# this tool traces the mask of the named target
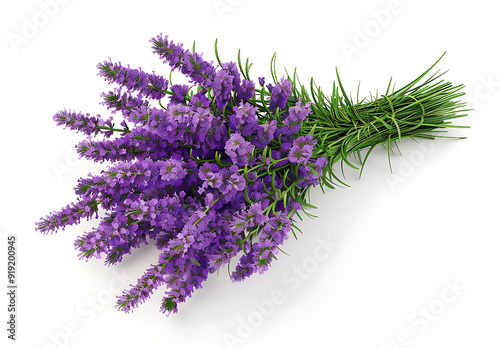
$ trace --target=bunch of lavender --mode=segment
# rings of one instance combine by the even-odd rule
[[[62,109],[53,117],[57,124],[88,135],[75,147],[82,158],[110,164],[101,173],[79,179],[75,189],[77,201],[35,223],[41,233],[50,233],[89,218],[102,216],[97,227],[78,237],[74,244],[82,259],[99,258],[104,254],[106,265],[116,264],[134,249],[153,240],[159,252],[158,263],[150,266],[133,287],[123,292],[116,303],[119,309],[129,312],[147,299],[160,286],[167,287],[160,309],[165,314],[176,313],[179,305],[213,273],[228,264],[234,256],[240,260],[230,275],[233,281],[241,281],[253,274],[265,272],[280,252],[280,247],[290,235],[300,231],[294,222],[301,212],[308,215],[308,191],[315,186],[334,188],[340,181],[334,174],[333,165],[340,160],[357,169],[347,156],[368,148],[363,164],[375,145],[388,144],[402,138],[434,138],[437,130],[451,126],[450,119],[463,116],[464,103],[457,101],[462,86],[454,86],[435,75],[423,80],[432,68],[400,90],[389,92],[368,102],[354,102],[348,98],[339,78],[329,98],[312,82],[309,90],[299,83],[296,75],[277,78],[274,56],[271,62],[272,83],[266,83],[264,77],[252,82],[249,76],[250,64],[242,65],[239,53],[237,62],[222,63],[215,48],[216,63],[206,61],[201,54],[168,40],[168,36],[160,35],[151,40],[153,50],[173,71],[178,70],[189,79],[190,85],[171,84],[165,77],[107,60],[97,65],[99,75],[117,88],[102,95],[102,102],[113,114],[120,113],[123,117],[118,128],[112,119]]]

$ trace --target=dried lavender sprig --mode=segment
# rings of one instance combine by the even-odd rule
[[[136,155],[144,153],[144,151],[137,150],[130,146],[130,144],[127,138],[119,138],[112,141],[108,140],[101,141],[97,141],[90,139],[82,141],[76,145],[76,149],[81,158],[84,158],[92,160],[96,162],[102,162],[106,161],[115,162],[119,161],[128,162],[135,159]]]
[[[103,120],[100,115],[94,116],[90,116],[90,114],[83,114],[79,112],[73,112],[70,110],[61,110],[54,115],[53,118],[57,125],[74,130],[78,132],[82,132],[88,135],[103,133],[106,137],[110,137],[115,132],[130,132],[127,126],[123,129],[114,128],[114,124],[111,117],[106,120]]]
[[[103,100],[100,104],[104,105],[114,113],[121,112],[125,120],[133,123],[134,124],[147,122],[147,116],[150,105],[149,101],[141,94],[134,96],[129,92],[122,92],[120,87],[112,91],[100,94]]]
[[[75,203],[71,203],[61,210],[50,214],[46,217],[40,219],[40,221],[36,223],[36,229],[44,234],[51,233],[60,228],[63,229],[67,226],[79,223],[82,218],[90,219],[94,214],[97,218],[98,207],[101,202],[94,197],[90,195],[79,200]]]
[[[117,83],[125,87],[130,91],[137,91],[146,97],[154,99],[160,99],[165,96],[168,85],[168,80],[159,75],[146,73],[139,69],[133,69],[128,66],[126,67],[119,62],[114,64],[111,60],[97,64],[99,71],[98,75],[102,76],[110,83]]]
[[[138,281],[136,285],[118,297],[116,308],[128,313],[145,301],[151,296],[152,292],[165,283],[165,275],[164,270],[166,266],[166,263],[156,265],[151,265],[151,266]]]

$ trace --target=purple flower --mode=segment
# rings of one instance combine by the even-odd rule
[[[295,163],[306,164],[310,157],[312,153],[312,149],[308,147],[302,148],[298,146],[294,145],[290,150],[289,155],[289,160],[291,163]]]
[[[294,140],[293,145],[296,145],[300,147],[310,146],[314,147],[316,145],[317,141],[311,134],[306,134],[308,135],[298,137]]]
[[[307,163],[307,165],[303,166],[302,165],[298,167],[298,177],[303,179],[297,185],[301,188],[306,188],[310,186],[314,187],[319,183],[319,179],[322,177],[324,168],[325,168],[328,162],[325,157],[320,157],[315,160]]]
[[[146,89],[140,92],[145,96],[156,100],[164,97],[168,86],[169,81],[158,75],[154,74],[147,74],[148,80],[149,80],[149,84]]]
[[[195,106],[201,108],[209,108],[210,106],[210,102],[206,96],[204,90],[193,95],[190,100],[190,104],[191,106]]]
[[[272,121],[261,124],[257,128],[257,133],[255,137],[251,141],[255,146],[259,148],[263,148],[269,144],[273,138],[275,133],[277,129],[277,120],[272,120]]]
[[[261,226],[268,222],[269,219],[268,216],[263,214],[262,204],[260,201],[255,203],[251,204],[248,210],[237,213],[234,217],[232,223],[232,227],[235,232],[243,232],[248,229],[257,226]]]
[[[244,137],[249,136],[253,134],[257,131],[258,125],[258,120],[256,112],[257,108],[250,104],[241,102],[239,106],[235,106],[233,109],[234,114],[230,115],[229,124],[233,132],[240,132]]]
[[[168,262],[166,265],[166,271],[168,274],[166,281],[169,289],[162,300],[162,303],[160,311],[165,314],[169,315],[178,311],[178,304],[184,302],[189,297],[190,297],[193,291],[202,287],[202,283],[208,278],[208,272],[206,258],[193,251],[183,257],[178,257],[174,258],[175,262]]]
[[[171,68],[175,68],[179,66],[181,60],[184,53],[183,44],[176,44],[172,41],[169,41],[167,36],[161,34],[151,39],[153,52],[157,54],[162,58],[164,62],[169,64]]]
[[[104,105],[114,113],[119,111],[123,113],[124,118],[135,123],[139,122],[137,115],[140,114],[145,114],[144,110],[147,110],[149,107],[149,102],[140,94],[136,97],[132,96],[131,92],[122,92],[121,88],[113,90],[107,93],[102,93],[101,96],[104,100],[100,104]]]
[[[68,205],[60,211],[51,213],[45,218],[40,219],[40,221],[36,223],[36,229],[43,233],[51,233],[60,228],[64,229],[67,226],[79,223],[82,218],[87,218],[87,221],[93,215],[97,216],[99,202],[93,197],[85,197],[76,202]]]
[[[234,198],[237,193],[243,191],[246,186],[246,181],[244,177],[238,173],[238,167],[235,165],[233,165],[228,168],[224,168],[220,170],[220,172],[222,183],[218,188],[224,199],[227,202]]]
[[[293,144],[289,152],[289,161],[292,163],[306,164],[309,160],[312,155],[313,149],[316,144],[316,140],[309,134],[305,136],[301,136],[294,140]]]
[[[311,112],[310,106],[309,102],[304,105],[302,104],[300,98],[299,100],[295,106],[289,108],[288,110],[288,114],[284,121],[285,126],[290,126],[294,124],[295,123],[304,121]]]
[[[276,245],[283,245],[284,241],[288,239],[288,233],[291,229],[292,225],[292,221],[288,218],[285,213],[281,212],[270,218],[267,223],[259,234],[258,239],[259,243],[263,245],[266,243],[266,239],[272,240]]]
[[[288,100],[289,96],[291,95],[292,89],[292,85],[291,81],[282,77],[280,82],[273,86],[270,84],[267,86],[272,94],[269,109],[274,112],[278,109],[284,109]]]
[[[189,86],[187,85],[181,85],[177,84],[171,86],[171,90],[174,94],[170,96],[170,100],[172,103],[185,104],[186,100],[187,92],[188,94]]]
[[[231,274],[231,280],[234,282],[240,282],[247,278],[255,272],[257,268],[255,261],[255,257],[256,253],[252,250],[246,254],[242,255],[235,269]]]
[[[186,176],[187,172],[183,166],[183,162],[172,158],[167,160],[163,162],[157,162],[160,164],[159,171],[159,175],[161,176],[161,180],[168,181],[172,181],[182,179]]]
[[[228,70],[218,70],[211,86],[213,89],[217,106],[220,109],[224,109],[226,105],[231,97],[231,93],[233,89],[233,84],[234,76],[232,76]]]
[[[114,125],[111,118],[105,121],[100,118],[100,115],[97,115],[97,117],[91,116],[88,113],[85,115],[81,113],[71,112],[73,111],[62,110],[55,114],[53,118],[57,125],[66,127],[79,132],[82,132],[88,135],[100,133],[104,133],[108,137],[113,133],[113,129]]]
[[[151,40],[153,51],[169,66],[185,75],[190,83],[171,85],[164,77],[107,60],[98,65],[99,73],[107,82],[117,84],[116,88],[101,95],[103,104],[113,115],[124,116],[119,130],[114,127],[113,120],[65,110],[54,115],[55,123],[88,135],[76,147],[81,157],[101,163],[107,161],[108,166],[98,174],[91,174],[78,180],[75,189],[77,201],[42,219],[36,224],[36,229],[46,234],[79,223],[82,219],[102,215],[98,225],[77,238],[74,245],[80,259],[103,258],[106,265],[116,264],[138,247],[152,242],[160,253],[157,264],[149,268],[135,284],[118,298],[117,307],[128,313],[150,297],[154,290],[163,285],[167,288],[159,311],[168,314],[177,312],[179,304],[189,298],[195,289],[201,288],[209,273],[215,272],[244,251],[231,277],[232,281],[240,281],[255,273],[261,273],[268,269],[291,230],[295,212],[301,208],[299,201],[306,189],[319,183],[328,161],[324,157],[312,156],[316,141],[309,135],[300,136],[300,127],[311,111],[310,104],[289,99],[293,91],[291,82],[283,77],[278,84],[265,86],[265,79],[261,76],[256,83],[244,78],[233,61],[216,67],[201,55],[169,40],[167,36],[159,35]],[[168,104],[151,100],[168,96]],[[279,108],[281,112],[269,116],[268,109],[275,113]]]
[[[193,135],[193,138],[199,139],[200,142],[204,142],[207,133],[212,126],[212,122],[214,118],[213,114],[208,109],[204,108],[196,108],[192,114],[190,121],[189,119],[188,127],[191,131]]]
[[[114,63],[110,60],[97,65],[99,71],[98,75],[103,77],[110,83],[117,83],[125,87],[131,91],[137,91],[147,97],[154,99],[160,99],[165,95],[165,91],[168,86],[168,80],[159,75],[146,73],[139,69],[132,69],[129,67],[122,66],[121,63]]]
[[[218,172],[219,168],[217,165],[218,164],[206,162],[201,165],[201,166],[198,172],[198,175],[201,180],[205,180],[211,177],[214,173]]]
[[[181,71],[184,75],[190,78],[190,81],[195,83],[204,87],[208,87],[214,78],[215,73],[215,69],[211,62],[208,62],[203,59],[201,55],[195,52],[193,53],[188,50],[185,50],[182,58]]]
[[[135,158],[135,151],[130,145],[128,136],[123,138],[119,138],[112,141],[108,140],[98,141],[90,140],[84,140],[77,144],[76,148],[79,155],[84,158],[90,159],[96,162],[113,161],[111,162],[122,161],[130,161]]]
[[[215,69],[212,63],[204,60],[200,54],[183,49],[182,44],[176,44],[172,41],[169,41],[167,36],[161,34],[152,39],[151,38],[153,52],[159,55],[163,59],[164,63],[168,63],[172,69],[178,69],[190,79],[190,81],[203,87],[208,88],[215,77]]]
[[[244,79],[243,78],[240,88],[239,87],[238,98],[240,100],[247,100],[252,99],[255,93],[255,85],[253,81],[251,81]]]
[[[225,187],[229,188],[229,190],[239,191],[243,191],[243,190],[246,186],[246,182],[243,176],[238,174],[231,174],[223,184]],[[232,191],[225,191],[226,194],[228,194]],[[225,189],[221,187],[221,191]]]
[[[224,148],[226,153],[231,159],[234,164],[241,165],[243,166],[248,164],[248,160],[254,148],[254,145],[247,141],[242,137],[240,133],[233,133],[230,137],[226,143]]]
[[[238,68],[235,62],[225,62],[227,63],[222,63],[222,70],[226,70],[232,77],[233,75],[233,80],[234,92],[236,93],[240,93],[241,78],[240,75]]]
[[[199,169],[198,174],[199,178],[204,181],[202,185],[198,191],[201,194],[209,187],[218,189],[222,184],[222,176],[219,172],[219,168],[216,164],[212,163],[205,162]]]
[[[252,244],[251,249],[247,253],[241,257],[235,270],[231,275],[232,281],[236,282],[241,281],[257,272],[261,274],[265,272],[269,267],[272,261],[279,252],[278,247],[288,238],[288,234],[292,226],[292,222],[285,212],[280,211],[272,217],[261,218],[259,226],[263,226],[258,235],[258,241]],[[253,205],[249,212],[255,212],[256,216],[255,221],[261,210],[259,206]]]
[[[130,312],[140,304],[147,300],[151,296],[152,292],[165,283],[165,278],[164,267],[160,265],[155,265],[148,269],[138,281],[136,285],[122,294],[118,299],[116,307],[126,312]]]

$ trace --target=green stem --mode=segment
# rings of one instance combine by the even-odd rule
[[[114,128],[103,126],[96,126],[96,129],[109,130],[115,132],[122,132],[129,133],[132,132],[128,129],[120,129]]]
[[[220,196],[214,201],[213,201],[211,205],[205,209],[204,213],[204,217],[208,211],[209,211],[211,207],[217,203],[222,196]],[[200,217],[194,224],[193,226],[195,226],[200,222],[203,217]]]
[[[318,142],[314,157],[327,156],[330,167],[339,160],[356,169],[360,169],[348,161],[348,156],[363,149],[371,149],[375,146],[385,144],[389,147],[392,142],[406,138],[417,138],[434,139],[438,136],[434,133],[451,128],[468,128],[467,126],[451,125],[451,120],[466,116],[465,103],[457,99],[463,96],[463,85],[454,86],[449,82],[438,80],[442,75],[435,74],[420,82],[430,70],[429,68],[424,74],[399,90],[390,93],[390,84],[386,94],[368,102],[352,102],[347,95],[339,79],[339,89],[335,87],[331,97],[326,97],[320,88],[311,83],[311,95],[302,86],[296,85],[293,90],[295,101],[301,98],[303,103],[310,102],[312,111],[307,120],[302,124],[301,133],[306,134],[310,133]],[[332,176],[324,170],[323,181],[333,185]],[[362,162],[362,169],[371,150]]]

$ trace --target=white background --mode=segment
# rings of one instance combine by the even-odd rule
[[[18,239],[18,330],[16,343],[6,339],[7,295],[0,296],[0,347],[200,347],[407,347],[499,347],[500,306],[498,200],[498,147],[500,79],[499,19],[491,1],[372,0],[340,1],[137,1],[3,1],[0,10],[1,35],[1,166],[0,275],[1,293],[6,292],[6,235],[15,234]],[[278,53],[277,68],[281,74],[296,67],[304,82],[312,76],[329,92],[336,66],[347,89],[354,93],[360,80],[362,97],[370,91],[385,90],[391,75],[400,87],[427,69],[444,51],[448,51],[438,67],[449,71],[444,77],[456,84],[466,84],[467,101],[475,110],[457,124],[472,126],[449,133],[468,139],[399,144],[402,154],[392,156],[392,175],[384,147],[374,151],[360,180],[354,170],[346,170],[347,187],[324,193],[316,189],[311,196],[319,218],[298,223],[304,234],[288,240],[284,248],[290,256],[282,255],[265,275],[256,275],[241,284],[232,284],[226,272],[211,275],[205,286],[179,307],[179,313],[168,318],[158,312],[163,290],[159,291],[131,315],[114,310],[114,298],[156,260],[155,248],[142,248],[115,267],[105,267],[101,261],[80,262],[72,246],[75,237],[94,226],[90,221],[46,237],[33,230],[38,218],[74,200],[73,188],[78,178],[101,167],[75,159],[73,146],[83,137],[55,126],[51,116],[61,108],[107,115],[98,94],[112,89],[96,75],[95,64],[108,58],[165,75],[169,70],[151,53],[149,39],[161,32],[189,47],[194,40],[206,59],[213,60],[213,44],[217,37],[222,61],[235,60],[238,47],[254,64],[251,77],[270,76],[268,65],[274,51]]]

